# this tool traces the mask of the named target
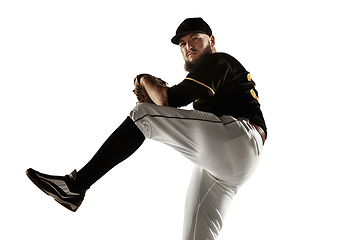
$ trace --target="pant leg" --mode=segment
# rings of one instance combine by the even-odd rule
[[[146,137],[163,143],[172,147],[198,166],[208,171],[211,175],[224,182],[235,186],[239,186],[245,182],[254,172],[259,161],[262,149],[262,140],[260,135],[254,127],[245,121],[239,121],[229,116],[218,117],[211,113],[204,112],[193,110],[183,110],[170,107],[159,106],[152,104],[143,103],[138,105],[131,111],[130,116]]]
[[[184,220],[183,231],[183,240],[215,240],[219,234],[223,225],[223,221],[226,215],[226,213],[236,193],[237,188],[220,183],[205,170],[195,165],[189,187],[186,200]]]

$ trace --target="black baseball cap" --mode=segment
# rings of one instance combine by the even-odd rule
[[[179,43],[180,38],[188,34],[193,33],[202,33],[206,34],[210,37],[212,35],[212,31],[209,25],[201,18],[188,18],[183,21],[179,26],[176,31],[176,34],[171,40],[172,43],[178,45]]]

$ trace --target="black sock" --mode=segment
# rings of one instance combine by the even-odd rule
[[[104,175],[111,169],[134,153],[142,144],[144,142],[145,138],[143,134],[130,117],[127,117],[123,123],[114,131],[104,143],[93,157],[78,173],[75,181],[72,187],[74,189],[88,189],[94,183]]]

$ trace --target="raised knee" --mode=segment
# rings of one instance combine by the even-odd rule
[[[148,115],[154,112],[154,107],[155,109],[157,105],[150,103],[138,103],[132,110],[129,115],[130,115],[134,122],[141,118],[142,118],[146,115]]]

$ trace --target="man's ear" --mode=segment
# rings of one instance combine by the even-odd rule
[[[209,40],[211,49],[212,51],[212,53],[216,53],[217,52],[215,48],[215,38],[212,34],[212,36],[210,36]]]
[[[215,43],[215,37],[212,35],[211,35],[209,40],[210,42],[210,46],[213,47],[214,47]]]

